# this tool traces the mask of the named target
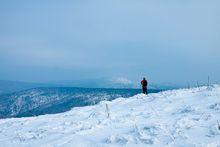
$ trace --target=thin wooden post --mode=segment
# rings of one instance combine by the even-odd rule
[[[199,82],[197,80],[197,87],[199,87]]]
[[[217,122],[219,131],[220,129],[220,125],[218,119]]]
[[[188,89],[190,89],[190,84],[188,82]]]
[[[210,86],[210,77],[208,75],[208,82],[207,85],[209,89]]]
[[[106,106],[107,117],[110,118],[109,109],[107,103]]]

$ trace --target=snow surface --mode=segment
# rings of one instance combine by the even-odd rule
[[[64,113],[48,115],[44,115],[36,117],[1,119],[0,122],[0,146],[8,147],[13,146],[17,147],[20,146],[43,146],[47,147],[72,146],[77,147],[98,146],[136,146],[184,146],[188,147],[193,146],[208,146],[213,147],[220,146],[220,130],[218,130],[218,125],[217,120],[220,121],[220,86],[215,85],[210,88],[204,87],[189,89],[184,89],[161,92],[159,93],[146,95],[140,94],[127,99],[121,98],[111,101],[102,101],[98,105],[74,108],[70,111]],[[106,107],[106,103],[109,111],[110,117],[108,118]]]

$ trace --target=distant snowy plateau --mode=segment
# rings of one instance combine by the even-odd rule
[[[129,98],[118,98],[112,101],[103,101],[93,106],[78,107],[74,108],[67,112],[56,114],[48,114],[35,117],[14,118],[0,119],[0,146],[5,147],[30,147],[34,146],[57,147],[65,146],[76,147],[92,147],[125,146],[133,147],[142,146],[156,146],[160,147],[169,146],[182,146],[186,147],[195,146],[206,146],[215,147],[220,146],[220,131],[218,127],[218,121],[220,122],[220,85],[214,85],[208,88],[204,87],[188,89],[171,90],[147,95],[139,94]]]

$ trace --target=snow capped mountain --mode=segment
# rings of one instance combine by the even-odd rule
[[[117,77],[119,78],[115,78],[109,79],[109,83],[111,83],[112,87],[116,87],[127,88],[137,88],[133,83],[132,81],[126,78],[122,77]]]
[[[127,84],[132,84],[132,81],[126,78],[120,77],[121,78],[112,79],[113,84],[114,83]]]
[[[61,81],[55,82],[55,84],[67,86],[80,87],[100,88],[140,88],[140,84],[138,84],[138,86],[132,81],[127,78],[123,77],[116,77],[112,78],[103,78],[91,79],[87,79],[71,81]]]
[[[81,147],[88,146],[96,147],[111,146],[185,146],[211,146],[215,147],[220,146],[220,132],[217,121],[220,121],[220,86],[216,85],[209,88],[203,87],[188,89],[173,90],[147,95],[140,94],[126,99],[122,97],[112,101],[103,101],[96,105],[92,106],[80,107],[74,108],[68,112],[57,114],[44,115],[36,117],[1,119],[0,122],[0,138],[1,146],[13,147],[22,146],[43,146],[50,147],[54,146],[58,147],[69,146]]]

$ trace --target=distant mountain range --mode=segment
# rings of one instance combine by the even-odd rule
[[[112,88],[119,89],[117,88],[134,89],[140,89],[141,87],[140,82],[133,82],[130,80],[126,78],[102,78],[98,79],[88,79],[84,80],[66,81],[59,81],[48,83],[38,83],[24,82],[10,81],[0,80],[0,95],[2,94],[6,94],[20,91],[34,88],[45,87],[74,87],[93,88]],[[156,89],[164,90],[180,88],[182,87],[170,83],[158,84],[151,84],[150,82],[149,87],[149,89]]]
[[[141,89],[140,81],[133,81],[123,77],[120,77],[116,78],[107,78],[89,79],[82,80],[68,81],[61,81],[53,82],[53,84],[59,84],[59,86],[76,87],[96,88],[117,88],[136,89]],[[170,83],[163,83],[159,84],[155,83],[149,83],[148,89],[154,89],[167,90],[172,89],[183,88],[183,86]]]
[[[11,93],[20,91],[29,89],[39,87],[47,87],[51,85],[49,84],[43,84],[35,83],[27,82],[11,81],[0,80],[0,95],[3,94]]]

